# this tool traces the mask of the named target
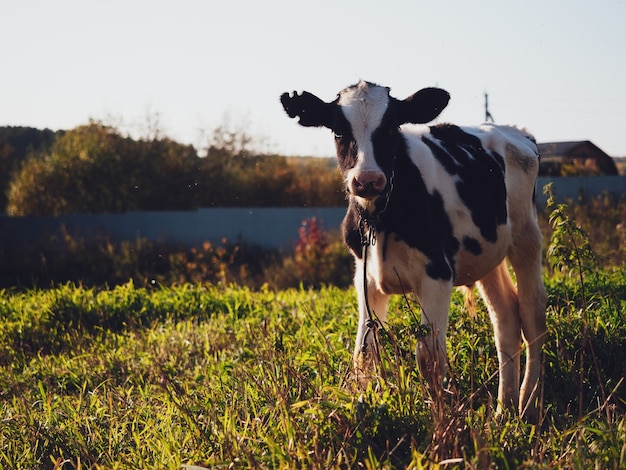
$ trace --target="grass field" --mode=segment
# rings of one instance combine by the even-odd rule
[[[249,467],[348,468],[626,468],[626,386],[623,382],[626,368],[626,268],[587,275],[584,279],[562,275],[546,279],[550,302],[545,356],[542,421],[534,427],[512,416],[493,417],[497,364],[489,319],[482,305],[473,319],[464,310],[462,297],[456,294],[452,305],[449,340],[450,378],[446,397],[431,397],[413,361],[419,311],[400,297],[391,304],[390,325],[382,334],[384,353],[380,379],[369,390],[356,391],[350,372],[357,315],[354,291],[329,288],[318,290],[254,291],[234,286],[185,285],[178,287],[137,288],[132,284],[99,290],[67,285],[48,290],[2,291],[0,297],[0,468],[245,468]]]

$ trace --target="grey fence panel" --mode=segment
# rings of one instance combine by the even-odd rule
[[[265,248],[273,248],[290,249],[297,240],[299,228],[304,220],[314,217],[328,230],[338,229],[345,214],[345,208],[205,208],[194,212],[192,216],[181,217],[179,212],[166,213],[164,218],[157,220],[151,219],[152,224],[143,226],[145,231],[140,235],[152,239],[158,237],[162,239],[174,239],[187,245],[194,245],[206,240],[219,243],[224,238],[231,242],[242,241]]]
[[[54,242],[67,234],[89,240],[102,235],[113,241],[134,240],[141,238],[157,241],[183,244],[189,246],[198,245],[205,241],[220,244],[224,238],[229,242],[244,242],[264,248],[291,250],[298,238],[298,230],[304,220],[314,217],[328,230],[338,229],[345,214],[346,208],[204,208],[196,211],[132,212],[121,214],[89,215],[64,215],[56,217],[0,217],[0,241],[5,249],[11,249],[27,243]]]
[[[626,175],[619,175],[615,176],[568,177],[539,177],[537,183],[536,203],[539,208],[545,208],[547,196],[543,194],[543,189],[545,185],[551,182],[553,183],[553,192],[557,202],[565,202],[569,200],[576,202],[581,198],[586,199],[601,195],[607,193],[619,198],[626,194]]]

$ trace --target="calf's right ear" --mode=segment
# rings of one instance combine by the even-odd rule
[[[281,95],[280,100],[286,113],[292,118],[299,117],[299,124],[308,127],[331,127],[332,103],[327,103],[310,93],[305,91],[300,94],[294,91],[292,95],[285,93]]]

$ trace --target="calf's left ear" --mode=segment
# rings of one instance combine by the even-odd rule
[[[300,94],[294,91],[292,95],[285,93],[281,95],[280,100],[287,114],[292,118],[299,117],[299,124],[308,127],[331,127],[332,103],[326,103],[316,96],[310,93],[305,91]]]
[[[401,123],[425,124],[435,119],[445,108],[449,102],[450,96],[448,92],[442,89],[436,88],[425,88],[415,93],[402,101],[398,101],[398,116]]]

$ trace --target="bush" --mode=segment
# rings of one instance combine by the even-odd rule
[[[606,268],[613,266],[626,264],[626,197],[622,197],[618,202],[608,195],[604,195],[585,201],[560,205],[561,217],[566,217],[577,224],[584,233],[589,244],[595,255],[599,267]],[[554,232],[554,228],[549,219],[552,213],[552,207],[539,213],[539,221],[544,238],[544,253],[548,248],[549,242]],[[550,265],[546,264],[547,269],[552,273]]]
[[[45,242],[27,245],[11,250],[0,247],[0,287],[46,287],[70,281],[87,286],[121,285],[131,280],[138,286],[183,284],[187,283],[236,284],[259,288],[264,285],[277,289],[304,285],[311,287],[325,285],[348,286],[351,280],[352,261],[339,238],[326,233],[315,220],[303,221],[298,243],[292,256],[273,250],[265,250],[242,243],[230,243],[224,238],[220,244],[205,243],[194,247],[155,242],[142,238],[131,241],[114,242],[102,235],[91,240],[72,236],[63,228],[60,235],[46,238]]]
[[[111,213],[135,210],[159,210],[188,209],[195,206],[195,188],[193,174],[198,158],[193,147],[181,145],[171,140],[137,141],[123,136],[115,129],[93,121],[89,125],[77,127],[58,138],[45,158],[32,158],[26,162],[11,182],[8,193],[7,212],[11,215],[56,215],[64,213]]]
[[[324,230],[321,223],[314,217],[303,221],[298,231],[298,240],[292,256],[287,257],[282,260],[282,266],[272,268],[268,271],[270,283],[277,286],[294,287],[301,284],[307,287],[319,287],[323,285],[334,285],[340,287],[345,287],[351,284],[353,273],[353,259],[338,234],[330,234]]]
[[[44,155],[37,155],[24,162],[11,180],[8,191],[7,213],[15,216],[38,215],[55,215],[69,213],[116,213],[134,210],[186,210],[198,207],[229,206],[277,207],[286,206],[331,206],[344,204],[345,200],[338,172],[327,164],[327,160],[294,159],[273,155],[255,155],[241,145],[221,142],[219,147],[210,147],[205,158],[200,158],[194,147],[180,144],[167,138],[141,139],[137,140],[124,136],[116,129],[98,122],[91,122],[60,135],[49,148],[43,149]],[[4,165],[3,160],[14,158],[10,151],[0,147],[0,170]]]

